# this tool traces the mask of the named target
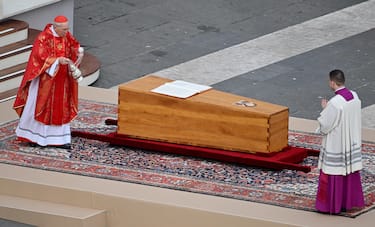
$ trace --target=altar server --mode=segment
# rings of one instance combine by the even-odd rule
[[[360,170],[362,169],[361,138],[361,101],[356,92],[352,91],[345,87],[345,78],[344,73],[340,70],[334,70],[329,73],[329,86],[335,92],[335,96],[328,101],[324,99],[320,102],[323,109],[318,119],[319,125],[320,126],[318,130],[323,136],[322,146],[319,158],[318,167],[320,171],[317,196],[316,197],[316,209],[320,212],[334,214],[349,210],[355,207],[361,207],[365,206],[361,182]]]

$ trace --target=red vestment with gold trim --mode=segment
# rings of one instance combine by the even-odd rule
[[[48,24],[43,31],[39,34],[34,43],[29,59],[24,76],[18,91],[13,107],[19,116],[21,116],[27,100],[30,83],[35,78],[40,77],[39,85],[34,116],[37,121],[47,125],[60,125],[68,123],[76,117],[78,112],[78,82],[71,76],[67,65],[58,65],[55,75],[50,75],[46,72],[59,57],[65,57],[70,59],[74,62],[77,58],[78,49],[81,45],[68,31],[65,37],[55,37],[50,28],[53,24]]]

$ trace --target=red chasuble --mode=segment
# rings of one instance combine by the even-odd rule
[[[35,119],[40,122],[47,125],[60,125],[68,123],[77,116],[78,108],[78,84],[75,79],[71,76],[68,70],[68,65],[58,65],[55,75],[51,76],[45,72],[50,68],[57,58],[62,56],[70,59],[74,62],[77,58],[78,49],[80,45],[78,41],[68,32],[65,37],[55,37],[50,29],[52,25],[48,24],[43,31],[39,34],[34,43],[29,59],[23,79],[19,88],[15,102],[13,107],[19,116],[21,116],[28,97],[28,93],[30,82],[34,79],[38,77],[40,78],[35,111]]]

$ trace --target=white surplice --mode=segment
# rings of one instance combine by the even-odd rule
[[[354,99],[347,101],[340,95],[336,95],[328,102],[326,107],[320,114],[318,121],[320,126],[318,131],[324,135],[322,143],[322,147],[319,158],[318,168],[322,170],[325,174],[336,175],[346,175],[362,169],[361,138],[361,102],[357,94],[353,91],[351,91],[354,97]]]

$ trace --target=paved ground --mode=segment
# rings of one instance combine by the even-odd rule
[[[0,219],[0,227],[36,227],[34,226],[25,224],[12,221],[4,220],[5,219]]]
[[[102,63],[101,76],[93,86],[105,88],[110,88],[146,74],[154,73],[174,79],[182,79],[193,82],[211,85],[217,89],[270,102],[288,106],[292,116],[310,119],[316,119],[320,111],[320,98],[332,96],[327,84],[327,73],[334,68],[342,68],[347,74],[347,85],[357,91],[362,98],[364,110],[364,124],[368,127],[375,127],[374,119],[375,79],[373,74],[375,67],[375,23],[373,15],[375,8],[374,1],[346,0],[317,0],[313,1],[305,0],[210,0],[206,1],[194,0],[132,0],[122,1],[76,0],[75,13],[74,33],[89,52],[97,56]]]

